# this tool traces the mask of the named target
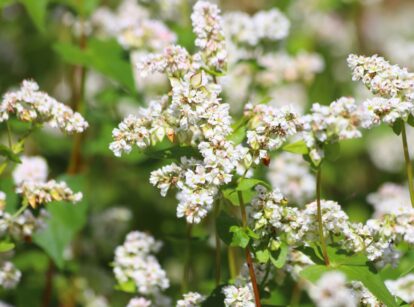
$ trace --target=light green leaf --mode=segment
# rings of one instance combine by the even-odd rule
[[[274,266],[278,268],[282,268],[285,264],[287,259],[288,251],[288,247],[287,245],[283,243],[280,248],[280,250],[279,254],[276,259],[272,256],[271,255],[270,259]]]
[[[234,188],[230,188],[222,190],[223,197],[233,205],[236,206],[240,206],[237,190]],[[242,193],[243,199],[245,203],[249,203],[251,200],[256,194],[256,192],[252,190],[245,190],[247,191],[242,191]]]
[[[115,285],[115,289],[118,290],[128,293],[135,293],[137,289],[135,283],[131,280],[129,280],[129,281]]]
[[[10,148],[3,144],[0,144],[0,155],[5,157],[11,161],[15,162],[16,163],[21,163],[21,161],[18,155],[14,152]]]
[[[268,262],[270,258],[270,254],[269,250],[265,249],[264,250],[260,250],[256,251],[255,255],[257,260],[261,263],[266,263]]]
[[[230,245],[232,240],[233,235],[231,234],[230,229],[232,226],[239,225],[239,221],[235,218],[229,215],[224,211],[222,209],[216,219],[216,223],[215,224],[218,235],[222,241],[228,245]]]
[[[78,231],[85,225],[86,221],[87,205],[87,201],[84,193],[84,197],[81,202],[75,204],[60,202],[55,202],[48,205],[47,209],[51,216],[48,221],[47,228],[35,234],[34,238],[34,242],[46,251],[60,269],[64,267],[64,259],[63,255],[65,249],[73,239]],[[63,176],[58,180],[63,180],[67,182],[70,187],[75,191],[79,191],[84,192],[84,178],[80,176]]]
[[[302,140],[301,140],[294,143],[288,144],[284,146],[283,146],[282,150],[293,153],[305,155],[309,153],[309,151],[307,147],[305,142]]]
[[[15,248],[15,244],[11,242],[7,241],[1,241],[0,244],[0,253],[8,252],[9,251]]]
[[[232,240],[230,245],[233,246],[238,246],[244,248],[246,248],[250,240],[250,238],[243,227],[237,226],[233,226],[231,227],[230,228],[230,232],[234,233],[233,234]]]
[[[44,32],[45,30],[45,21],[48,2],[48,0],[19,0],[25,7],[34,24],[40,32]]]
[[[245,178],[239,183],[236,189],[238,191],[243,191],[250,190],[257,185],[262,185],[269,189],[271,189],[270,185],[266,182],[262,180],[251,178]]]

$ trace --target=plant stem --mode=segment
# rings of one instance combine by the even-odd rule
[[[23,204],[25,205],[21,206],[19,210],[17,211],[16,212],[12,217],[14,219],[21,215],[24,211],[25,210],[28,208],[29,204]]]
[[[193,224],[187,224],[187,235],[186,233],[187,241],[187,251],[186,256],[183,273],[182,288],[182,292],[184,293],[188,291],[191,269],[191,248],[192,228]]]
[[[229,246],[228,249],[228,262],[230,274],[230,278],[234,280],[237,276],[237,266],[236,255],[236,251],[234,247]]]
[[[330,266],[330,263],[327,251],[326,242],[324,235],[323,226],[322,216],[321,203],[321,166],[319,166],[317,171],[316,182],[316,186],[317,206],[317,210],[318,228],[321,246],[324,259],[326,266]]]
[[[408,148],[407,137],[406,135],[405,122],[402,126],[402,134],[401,132],[402,138],[403,146],[405,162],[406,170],[407,174],[410,197],[412,207],[414,207],[414,193],[413,178],[411,161]]]
[[[253,261],[251,257],[250,251],[248,245],[245,249],[245,253],[251,281],[255,299],[256,307],[261,307],[259,288],[258,287],[256,277],[254,270]],[[246,228],[247,226],[247,216],[244,204],[242,193],[241,191],[238,191],[238,196],[240,207],[243,227]]]
[[[218,235],[217,226],[217,217],[220,211],[220,201],[217,201],[215,209],[215,218],[216,216],[215,223],[215,268],[216,266],[215,274],[215,278],[216,286],[220,285],[221,275],[221,241]]]

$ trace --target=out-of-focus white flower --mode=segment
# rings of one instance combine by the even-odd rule
[[[368,194],[367,200],[374,208],[374,218],[379,218],[385,215],[390,214],[399,214],[408,212],[412,210],[408,188],[404,186],[399,185],[392,183],[385,183],[379,188],[377,192]]]
[[[44,205],[53,201],[65,201],[75,203],[79,202],[83,196],[81,192],[74,193],[68,186],[65,182],[56,182],[55,180],[51,180],[47,182],[24,182],[17,188],[17,193],[22,195],[23,199],[31,206],[35,208],[40,205]]]
[[[287,198],[290,201],[300,206],[304,205],[304,202],[313,197],[315,193],[315,177],[310,171],[308,164],[303,159],[300,155],[293,154],[286,152],[284,152],[271,160],[267,176],[270,182],[274,188],[278,188]]]
[[[21,163],[17,165],[12,174],[14,182],[18,187],[23,183],[28,183],[32,182],[37,183],[41,183],[46,181],[48,176],[48,168],[47,161],[43,157],[39,156],[23,156],[19,158],[21,159]]]
[[[31,122],[35,124],[47,124],[52,127],[58,128],[63,131],[69,133],[82,133],[88,126],[88,124],[80,114],[72,111],[69,107],[60,102],[59,102],[44,92],[39,91],[39,87],[37,83],[33,81],[25,80],[18,91],[6,93],[0,105],[0,122],[8,120],[10,116],[14,115],[20,120],[26,122]]]
[[[396,280],[389,280],[385,281],[385,283],[390,292],[394,295],[399,297],[407,303],[409,304],[413,302],[414,302],[414,274],[409,274],[407,275],[402,277]]]
[[[176,307],[200,307],[205,298],[206,297],[196,292],[188,292],[190,293],[183,294],[183,299],[177,301]]]
[[[19,282],[21,277],[21,272],[15,267],[13,263],[7,261],[0,264],[0,286],[1,286],[6,289],[14,289]]]
[[[30,209],[26,209],[23,213],[16,217],[14,217],[10,214],[4,211],[0,211],[0,235],[8,234],[15,238],[22,240],[26,239],[30,239],[36,231],[46,228],[46,223],[49,216],[48,212],[42,208],[38,215],[34,216]]]
[[[356,281],[352,281],[351,284],[353,295],[353,296],[357,298],[359,307],[362,303],[362,306],[383,307],[386,306],[378,300],[361,282]]]
[[[119,283],[124,283],[130,281],[134,282],[138,293],[145,295],[156,294],[169,287],[169,281],[164,270],[163,270],[155,257],[152,253],[158,252],[161,246],[161,242],[157,241],[151,236],[139,231],[135,231],[128,234],[124,243],[122,246],[118,246],[115,251],[114,268],[114,273],[116,278]]]
[[[311,285],[309,290],[309,294],[312,299],[318,307],[350,307],[357,306],[356,298],[352,295],[352,291],[346,286],[346,277],[343,273],[336,271],[331,271],[333,272],[328,272],[322,275],[315,285]]]
[[[150,307],[152,303],[151,302],[151,301],[145,298],[141,297],[134,297],[136,298],[132,298],[128,303],[127,307]]]

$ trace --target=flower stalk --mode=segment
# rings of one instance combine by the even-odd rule
[[[408,147],[408,145],[406,133],[405,122],[402,126],[401,134],[402,138],[403,147],[405,162],[406,171],[407,175],[409,189],[411,204],[413,208],[414,206],[414,194],[413,177],[411,161],[409,152]]]

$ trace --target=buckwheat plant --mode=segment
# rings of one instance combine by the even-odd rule
[[[46,227],[50,217],[45,205],[54,202],[62,201],[76,203],[82,199],[82,193],[73,191],[64,181],[48,180],[48,166],[46,160],[39,156],[27,156],[23,154],[25,142],[34,131],[45,126],[58,129],[62,132],[67,134],[82,133],[89,125],[82,116],[64,104],[58,101],[44,92],[40,91],[37,83],[26,79],[18,90],[8,92],[4,95],[0,105],[0,122],[7,126],[8,138],[8,146],[1,144],[1,154],[3,158],[0,168],[0,174],[7,175],[9,169],[13,169],[10,174],[15,186],[15,191],[21,204],[17,211],[8,206],[6,194],[1,192],[0,221],[0,232],[2,248],[2,252],[7,252],[5,257],[2,256],[0,274],[0,285],[7,289],[14,288],[20,279],[21,274],[7,258],[11,257],[16,243],[23,241],[31,242],[34,234]],[[12,130],[17,121],[25,124],[24,131],[20,128],[18,133]]]
[[[366,64],[364,59],[349,57],[356,76],[384,100],[358,105],[353,97],[342,97],[325,106],[315,102],[304,116],[291,105],[277,107],[250,94],[250,102],[244,105],[240,118],[233,120],[227,98],[221,89],[234,62],[254,59],[267,70],[274,61],[287,65],[268,69],[280,80],[309,82],[324,65],[315,57],[299,54],[295,60],[278,54],[267,54],[268,44],[286,38],[290,23],[279,10],[258,13],[252,17],[245,14],[232,13],[221,19],[219,7],[209,2],[199,1],[194,5],[191,17],[196,49],[193,53],[179,45],[169,45],[143,57],[135,65],[142,78],[161,73],[169,79],[170,90],[159,97],[150,99],[146,106],[125,117],[113,132],[109,148],[118,158],[136,148],[145,155],[170,161],[152,172],[148,181],[165,197],[174,192],[177,200],[176,215],[187,223],[188,258],[190,258],[192,231],[196,224],[206,223],[208,214],[215,216],[216,288],[210,296],[196,292],[187,292],[191,276],[187,259],[183,269],[182,297],[178,299],[177,306],[260,306],[268,303],[273,288],[288,280],[296,287],[306,289],[317,306],[397,305],[395,301],[376,271],[388,266],[396,266],[413,243],[413,212],[409,210],[394,214],[388,211],[376,215],[365,223],[355,223],[335,200],[321,199],[321,170],[325,160],[335,160],[339,154],[340,142],[362,137],[362,130],[382,121],[393,123],[400,118],[407,121],[411,113],[412,88],[410,73],[382,64]],[[165,291],[169,286],[169,279],[154,255],[159,249],[159,244],[149,235],[133,231],[115,252],[114,271],[120,289],[138,294],[127,306],[161,306],[167,299]],[[221,285],[221,240],[227,244],[231,280],[230,284]],[[238,275],[237,264],[241,263],[234,253],[233,247],[241,247],[244,252],[245,264]],[[275,174],[269,176],[272,186],[262,179],[263,169],[270,165]],[[290,161],[282,151],[303,155]],[[316,174],[316,178],[310,175],[306,161]],[[286,160],[281,166],[275,162],[278,158]],[[371,201],[378,203],[378,196],[370,196]],[[293,307],[297,297],[292,297]]]

